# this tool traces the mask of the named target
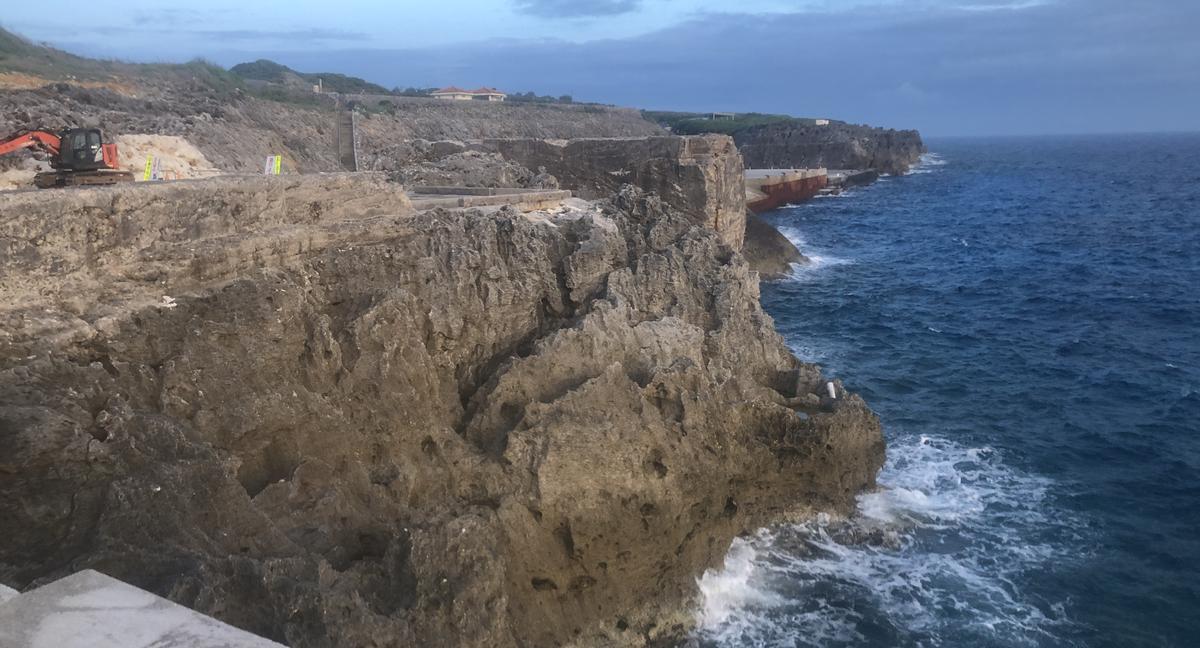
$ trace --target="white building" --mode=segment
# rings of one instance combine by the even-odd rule
[[[471,100],[496,102],[506,100],[507,94],[493,88],[484,87],[473,90],[465,90],[452,86],[433,91],[430,96],[437,98],[455,100]]]

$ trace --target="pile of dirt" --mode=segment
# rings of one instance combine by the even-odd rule
[[[49,166],[30,156],[25,156],[12,162],[0,171],[0,191],[6,191],[33,188],[33,177],[39,172],[49,170]]]
[[[142,180],[147,158],[153,158],[162,179],[187,179],[213,176],[220,173],[199,149],[182,137],[163,135],[127,134],[116,138],[121,168],[134,172],[136,179]]]

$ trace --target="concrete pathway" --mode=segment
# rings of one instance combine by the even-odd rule
[[[8,587],[9,599],[0,601],[0,648],[282,648],[282,645],[241,630],[95,571],[86,570],[20,595]]]

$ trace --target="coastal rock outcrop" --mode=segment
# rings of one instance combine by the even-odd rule
[[[734,138],[748,168],[791,168],[874,169],[882,173],[903,174],[917,163],[926,150],[919,133],[914,130],[895,130],[836,122],[821,126],[799,124],[790,122],[760,126],[737,132]]]
[[[782,278],[791,272],[792,264],[805,264],[810,262],[784,234],[757,214],[749,211],[746,216],[745,244],[742,252],[750,268],[766,279]]]
[[[511,210],[414,212],[397,188],[370,174],[313,179],[250,178],[56,192],[0,196],[2,302],[0,352],[0,581],[23,588],[91,567],[290,646],[520,646],[641,644],[684,632],[698,574],[721,561],[733,537],[796,510],[850,510],[856,493],[872,486],[884,454],[879,424],[862,400],[839,386],[836,408],[815,406],[826,382],[817,368],[793,358],[759,303],[757,277],[718,232],[659,198],[628,185],[600,203],[526,215]]]
[[[370,162],[372,169],[383,169],[401,178],[431,168],[457,167],[464,157],[474,155],[477,163],[467,177],[494,176],[498,171],[474,170],[478,168],[506,169],[489,156],[495,156],[518,169],[540,171],[535,177],[528,171],[504,171],[519,182],[516,186],[534,186],[552,176],[556,187],[570,190],[583,199],[606,198],[627,183],[656,194],[675,209],[690,216],[696,223],[715,231],[726,244],[740,251],[745,227],[745,184],[743,164],[731,138],[719,134],[683,137],[656,136],[619,138],[547,139],[515,138],[429,142],[421,140],[401,143],[377,154]]]

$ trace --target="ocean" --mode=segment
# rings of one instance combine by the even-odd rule
[[[814,261],[786,279],[764,283],[762,301],[793,350],[862,395],[882,419],[889,448],[878,491],[861,495],[855,517],[773,527],[735,541],[722,568],[700,578],[703,602],[695,644],[709,646],[1200,646],[1200,134],[930,140],[930,153],[912,173],[766,215]]]

